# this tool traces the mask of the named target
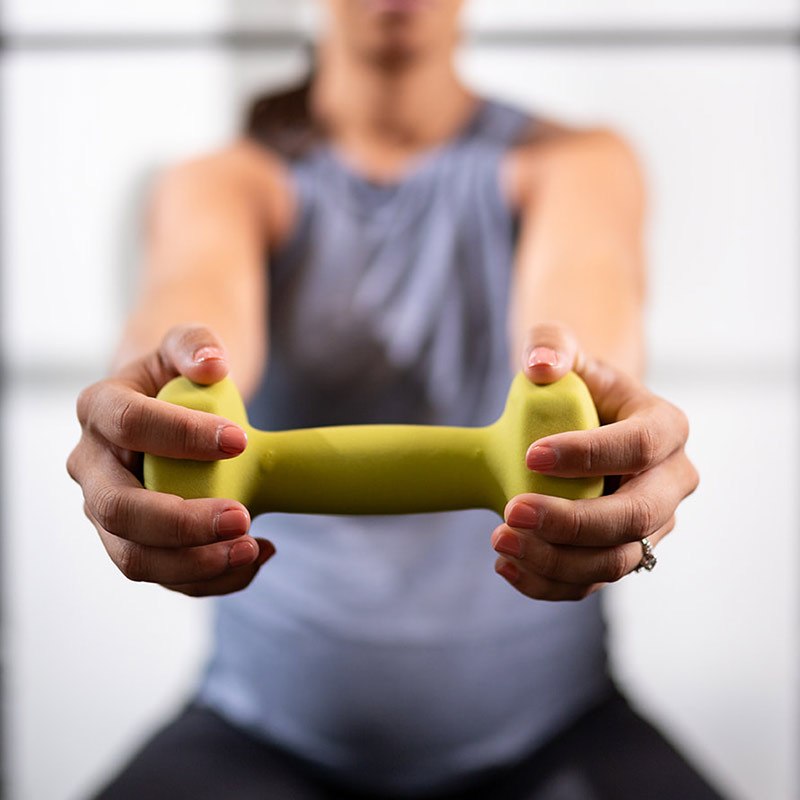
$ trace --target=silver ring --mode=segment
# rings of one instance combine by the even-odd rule
[[[639,564],[635,569],[635,572],[639,572],[643,569],[649,572],[653,570],[657,564],[657,560],[653,552],[652,546],[648,538],[646,537],[641,540],[642,552],[642,558]]]

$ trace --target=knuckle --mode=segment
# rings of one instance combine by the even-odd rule
[[[216,344],[216,338],[207,326],[197,323],[187,323],[173,326],[166,335],[164,340],[171,352],[190,355],[200,346],[206,344]]]
[[[657,456],[658,450],[658,443],[655,435],[651,428],[646,425],[642,425],[637,430],[632,448],[632,465],[636,471],[642,471],[653,465]]]
[[[191,571],[193,580],[200,581],[209,581],[224,575],[229,569],[226,555],[228,551],[222,546],[209,545],[192,548],[189,554],[191,560],[187,562],[187,569]]]
[[[652,500],[647,495],[639,495],[631,499],[629,532],[637,539],[643,538],[653,532],[657,527],[658,512]]]
[[[118,568],[127,579],[134,582],[141,582],[147,580],[147,571],[145,562],[144,549],[141,547],[132,543],[125,542],[117,555],[116,562]]]
[[[175,340],[177,347],[183,351],[188,352],[193,349],[199,336],[203,332],[200,326],[192,324],[178,325],[174,331]]]
[[[209,421],[205,418],[199,418],[193,417],[187,425],[186,435],[189,444],[194,448],[205,446],[209,438],[216,443],[216,423],[211,423],[215,428],[213,436],[209,437],[206,433],[206,427]]]
[[[629,569],[626,555],[623,548],[616,547],[608,550],[607,561],[603,573],[602,578],[604,582],[616,582],[621,579],[628,573]]]
[[[593,357],[587,356],[585,360],[584,372],[591,377],[593,388],[593,395],[598,396],[609,396],[614,390],[615,385],[618,381],[618,376],[614,369],[607,363],[599,359]]]
[[[99,491],[95,496],[92,511],[94,516],[98,522],[103,528],[111,533],[115,533],[119,531],[124,514],[122,496],[117,490],[112,487],[108,487]]]
[[[198,543],[197,531],[194,517],[189,513],[189,509],[185,500],[181,500],[179,505],[174,528],[175,543],[178,548],[192,547]]]
[[[599,443],[592,435],[587,438],[587,445],[583,453],[583,471],[587,474],[592,474],[602,460],[602,449]]]
[[[688,418],[685,412],[679,408],[671,404],[670,405],[674,418],[673,427],[682,442],[686,442],[688,439],[690,430],[690,426]]]
[[[590,584],[588,585],[582,585],[573,590],[573,595],[567,599],[575,601],[583,601],[596,591],[595,585]]]
[[[80,459],[79,450],[79,446],[71,450],[66,462],[66,469],[68,474],[73,481],[79,482]]]
[[[534,576],[531,576],[516,585],[517,590],[528,597],[535,600],[551,600],[550,593],[552,591],[553,583],[546,579]]]
[[[690,460],[688,463],[690,468],[689,481],[689,489],[688,494],[692,494],[699,487],[700,481],[700,476],[698,471],[694,464]]]
[[[570,504],[566,523],[561,533],[560,541],[562,544],[573,545],[580,543],[584,529],[584,522],[580,507],[575,503]]]
[[[536,562],[537,572],[547,578],[556,579],[563,573],[563,557],[562,553],[558,547],[550,546],[545,546],[537,555]]]
[[[125,400],[112,409],[110,421],[111,428],[114,433],[116,443],[124,447],[130,440],[132,434],[141,423],[141,415],[136,404],[131,400]]]
[[[183,451],[189,453],[194,452],[204,444],[207,438],[203,436],[203,423],[192,415],[187,419],[182,420],[175,430],[176,442],[176,446]]]
[[[91,416],[92,408],[94,407],[99,389],[99,383],[95,383],[83,389],[79,394],[76,401],[76,410],[79,421],[82,427],[86,427],[89,423]]]
[[[191,333],[194,330],[195,326],[187,323],[183,323],[171,326],[164,337],[165,340],[174,342],[177,344],[182,343]]]

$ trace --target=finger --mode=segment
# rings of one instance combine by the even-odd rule
[[[228,359],[227,352],[221,340],[213,330],[203,325],[189,325],[174,326],[166,334],[157,353],[163,362],[174,365],[178,372],[196,383],[209,384],[222,380],[228,373]]]
[[[137,479],[120,464],[108,450],[97,446],[85,461],[91,468],[73,467],[83,489],[86,506],[92,517],[105,530],[121,538],[147,546],[179,548],[192,547],[233,539],[247,533],[250,525],[249,513],[243,505],[233,500],[221,499],[183,499],[174,495],[150,491],[143,488]]]
[[[270,559],[275,552],[274,546],[265,539],[257,539],[260,548],[257,560],[253,564],[230,570],[221,577],[207,581],[172,585],[165,585],[169,589],[192,597],[220,596],[240,591],[248,586],[259,572],[264,563]]]
[[[536,494],[523,494],[511,499],[506,507],[504,517],[510,527],[521,530],[535,530],[539,536],[551,543],[585,547],[611,547],[639,540],[652,534],[667,523],[681,500],[697,487],[697,472],[681,450],[655,467],[632,478],[621,486],[614,494],[592,499],[570,500]]]
[[[207,384],[217,382],[228,374],[228,361],[227,352],[220,339],[214,331],[202,325],[189,324],[172,327],[165,335],[158,349],[126,364],[117,371],[115,377],[152,398],[170,380],[182,374],[196,383]]]
[[[678,409],[667,402],[651,396],[649,404],[637,410],[629,418],[591,430],[567,432],[544,437],[531,444],[526,454],[526,464],[528,468],[544,474],[567,477],[634,474],[650,468],[665,459],[685,444],[688,434],[688,425],[685,415]]]
[[[603,586],[603,584],[592,584],[582,585],[551,580],[529,571],[524,566],[502,556],[495,562],[495,571],[504,578],[516,589],[527,596],[537,600],[556,601],[580,601]]]
[[[637,411],[657,405],[670,406],[672,412],[683,417],[682,423],[686,428],[688,435],[688,425],[683,414],[666,401],[650,392],[639,380],[603,362],[588,356],[583,353],[579,353],[574,369],[587,385],[598,412],[601,424],[613,423],[631,416]]]
[[[85,389],[78,398],[78,416],[84,428],[120,448],[166,457],[199,460],[215,460],[239,455],[246,448],[247,438],[243,428],[219,416],[185,408],[149,397],[122,381],[106,380]]]
[[[504,524],[495,529],[492,535],[492,545],[496,552],[506,557],[520,569],[548,580],[557,582],[584,585],[616,582],[636,569],[641,563],[643,552],[641,542],[634,542],[619,546],[598,548],[555,545],[528,531],[517,531]],[[648,537],[653,548],[674,526],[674,515],[668,522]]]
[[[122,539],[104,530],[97,520],[93,520],[107,553],[123,574],[131,581],[174,585],[201,582],[220,578],[230,570],[253,564],[257,560],[259,553],[258,543],[251,536],[243,536],[233,541],[183,549],[150,547]]]
[[[532,327],[527,333],[523,350],[523,370],[528,378],[534,383],[540,384],[551,383],[562,377],[573,368],[578,350],[577,340],[569,329],[559,323],[541,323]]]
[[[552,544],[530,531],[514,530],[504,523],[493,532],[491,541],[495,551],[511,560],[519,569],[557,583],[579,584],[584,585],[617,581],[634,568],[628,566],[632,554],[625,549],[637,548],[640,552],[640,546],[635,543],[613,547],[594,548],[590,547],[578,547]]]

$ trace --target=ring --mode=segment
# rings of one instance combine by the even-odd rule
[[[652,571],[657,564],[657,560],[653,552],[652,546],[648,538],[646,537],[641,540],[642,550],[642,558],[639,564],[635,569],[637,573],[644,569],[647,571]]]

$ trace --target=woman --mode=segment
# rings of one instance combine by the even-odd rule
[[[124,574],[194,596],[219,595],[214,652],[195,703],[155,738],[102,797],[306,797],[701,798],[717,796],[614,691],[605,667],[603,623],[596,589],[639,568],[673,525],[675,508],[698,482],[684,449],[688,429],[683,413],[642,386],[642,184],[637,164],[625,143],[606,131],[572,131],[475,96],[458,81],[452,66],[460,2],[449,0],[326,0],[331,22],[318,48],[316,73],[306,89],[255,106],[248,138],[213,156],[177,167],[163,178],[153,200],[142,297],[130,317],[112,377],[84,390],[77,405],[84,433],[68,464],[85,493],[86,509],[110,556]],[[346,518],[272,514],[251,521],[242,505],[222,499],[186,500],[144,491],[139,484],[141,453],[209,460],[234,456],[247,446],[239,426],[153,400],[158,389],[177,373],[208,384],[230,373],[250,402],[251,421],[266,429],[358,422],[485,424],[498,416],[513,372],[521,368],[533,382],[551,382],[573,368],[586,380],[606,427],[545,438],[528,449],[527,467],[548,474],[621,476],[602,498],[574,502],[530,494],[510,501],[502,524],[485,511],[391,518]],[[261,572],[277,548],[282,556]]]

